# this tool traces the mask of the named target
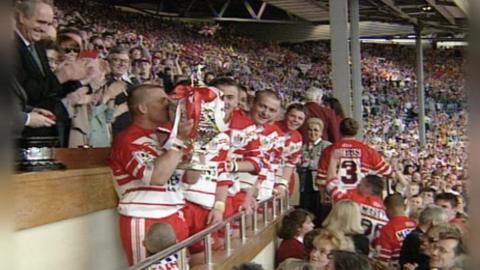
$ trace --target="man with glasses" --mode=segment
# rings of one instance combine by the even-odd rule
[[[131,66],[129,55],[127,50],[120,48],[113,48],[108,57],[109,65],[110,63],[111,73],[107,80],[108,89],[106,94],[109,101],[114,103],[114,120],[112,124],[112,131],[113,135],[117,134],[125,128],[131,123],[131,118],[126,101],[132,87],[138,84],[138,81],[133,77],[131,77],[129,73]]]

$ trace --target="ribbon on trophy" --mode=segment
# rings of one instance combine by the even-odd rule
[[[186,169],[201,170],[206,170],[199,158],[204,151],[205,145],[209,143],[212,138],[226,129],[227,125],[224,121],[224,105],[222,99],[222,93],[219,89],[212,87],[195,87],[180,85],[174,89],[174,93],[170,95],[172,99],[178,101],[175,111],[174,125],[172,129],[171,136],[166,143],[167,147],[172,144],[178,133],[178,128],[180,124],[181,115],[186,113],[186,117],[193,120],[193,126],[190,138],[192,142],[190,152],[190,159],[180,166]]]

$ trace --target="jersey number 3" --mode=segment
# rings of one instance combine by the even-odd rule
[[[351,160],[343,160],[341,163],[340,168],[344,170],[344,174],[341,177],[341,181],[345,184],[356,184],[358,180],[357,172],[358,170],[357,164],[355,161]]]

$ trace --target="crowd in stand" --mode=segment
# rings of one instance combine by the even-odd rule
[[[463,237],[468,233],[467,218],[467,123],[463,50],[425,48],[427,146],[421,149],[419,141],[414,47],[395,45],[362,44],[363,115],[365,122],[362,143],[358,139],[358,123],[344,115],[341,104],[331,93],[329,44],[317,41],[282,45],[260,42],[236,35],[233,27],[208,26],[171,20],[164,20],[126,12],[96,3],[60,1],[55,8],[48,0],[25,0],[17,3],[15,17],[15,67],[12,81],[17,107],[14,129],[18,137],[57,136],[61,147],[112,147],[111,164],[120,201],[119,206],[122,242],[130,265],[243,209],[253,211],[256,201],[273,196],[287,196],[296,190],[301,194],[298,208],[284,217],[279,237],[283,239],[276,256],[276,264],[281,269],[463,269],[468,258]],[[208,144],[216,150],[204,157],[213,165],[214,177],[191,170],[178,170],[188,139],[199,123],[185,117],[173,121],[168,105],[172,100],[192,97],[218,107],[216,100],[223,96],[225,124],[230,128]],[[134,234],[140,230],[145,241],[132,242]],[[202,252],[203,246],[198,243],[189,249],[193,253]],[[166,259],[168,264],[174,264],[175,257]]]

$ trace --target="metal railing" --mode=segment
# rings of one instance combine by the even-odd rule
[[[219,230],[224,229],[224,249],[230,256],[232,251],[232,231],[231,224],[239,220],[240,222],[240,237],[242,246],[246,243],[248,230],[247,221],[247,215],[244,210],[216,224],[212,225],[179,243],[172,246],[147,258],[143,261],[127,269],[130,270],[146,270],[151,266],[160,262],[164,259],[173,254],[177,254],[180,270],[188,270],[187,248],[192,245],[200,241],[204,240],[204,262],[211,270],[213,263],[212,234]],[[252,212],[249,216],[252,220],[252,226],[249,228],[252,230],[253,236],[257,235],[260,231],[258,227],[258,210],[263,209],[263,228],[265,228],[272,222],[283,215],[289,208],[288,194],[286,197],[272,197],[262,201],[258,202],[258,206]],[[269,204],[271,207],[271,215],[269,215]]]

